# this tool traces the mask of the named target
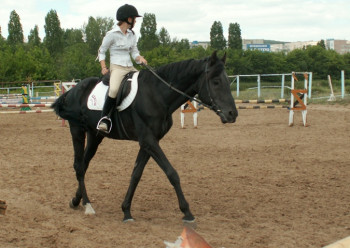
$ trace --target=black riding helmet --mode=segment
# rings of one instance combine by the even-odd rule
[[[129,17],[135,18],[138,17],[143,17],[139,15],[137,10],[134,6],[126,4],[122,6],[117,10],[116,17],[116,19],[119,21],[126,21],[126,23]]]

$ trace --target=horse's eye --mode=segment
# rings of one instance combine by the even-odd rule
[[[219,86],[219,80],[215,80],[214,79],[213,84],[217,86],[218,84]]]

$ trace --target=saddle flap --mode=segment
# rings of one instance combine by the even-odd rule
[[[137,79],[140,72],[134,72],[136,73],[130,74],[131,78],[129,77],[124,79],[121,86],[117,96],[117,107],[116,107],[119,112],[124,110],[131,105],[136,96],[138,89],[138,84]],[[101,80],[95,87],[91,92],[88,98],[87,105],[88,109],[93,110],[97,110],[102,111],[106,95],[108,91],[109,86],[105,85]]]

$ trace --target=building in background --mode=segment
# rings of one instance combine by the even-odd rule
[[[316,46],[319,41],[309,41],[287,42],[269,41],[262,39],[242,39],[242,50],[257,50],[267,52],[281,52],[288,53],[296,49],[303,49],[309,46]],[[326,48],[330,50],[334,50],[340,54],[350,53],[350,41],[346,40],[327,39],[325,42]],[[190,43],[190,48],[201,46],[206,50],[210,45],[210,41],[194,41]]]
[[[269,52],[271,51],[270,46],[270,44],[247,44],[246,46],[246,50],[256,50],[264,52]]]
[[[340,54],[350,53],[350,41],[344,40],[327,39],[326,41],[326,45],[327,49],[332,50],[334,50]]]
[[[205,49],[207,49],[209,47],[210,43],[211,42],[205,41],[192,41],[190,44],[190,48],[201,46],[202,47]]]
[[[285,43],[283,47],[284,51],[287,52],[287,53],[296,49],[302,49],[306,48],[310,46],[316,46],[318,42],[319,41],[300,41],[296,42],[293,42]]]

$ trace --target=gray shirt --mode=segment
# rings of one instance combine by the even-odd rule
[[[128,29],[126,35],[122,32],[119,26],[118,26],[112,30],[108,31],[106,35],[103,40],[98,52],[98,57],[99,61],[106,59],[106,53],[109,48],[110,52],[110,63],[123,66],[133,66],[130,56],[135,60],[140,55],[139,51],[137,47],[136,35],[134,35],[132,31]]]

